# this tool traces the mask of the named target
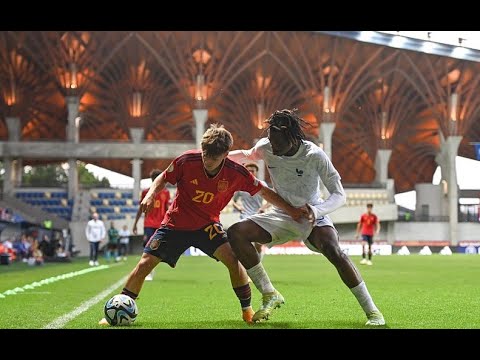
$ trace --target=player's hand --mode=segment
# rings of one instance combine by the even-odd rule
[[[136,235],[137,235],[137,227],[135,224],[132,229],[133,234]]]
[[[302,222],[306,218],[309,222],[313,222],[313,215],[311,214],[311,210],[308,206],[304,206],[300,208],[293,208],[290,213],[290,215],[294,220],[298,222]]]
[[[154,204],[154,196],[152,195],[149,196],[148,193],[147,194],[140,204],[141,212],[145,213],[146,214],[150,211]]]

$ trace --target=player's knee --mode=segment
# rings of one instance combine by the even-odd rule
[[[241,232],[241,227],[240,223],[238,223],[231,225],[227,230],[227,235],[230,243],[237,244],[240,240],[241,242],[242,237],[240,236]]]
[[[347,255],[343,252],[338,244],[331,242],[329,242],[322,245],[322,252],[332,263],[336,263],[343,260],[343,259],[347,257]]]

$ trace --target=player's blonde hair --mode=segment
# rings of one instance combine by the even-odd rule
[[[216,157],[222,155],[231,150],[233,143],[233,138],[230,132],[225,129],[223,125],[215,124],[211,124],[209,128],[205,132],[202,138],[201,145],[202,150],[205,156],[210,157]]]

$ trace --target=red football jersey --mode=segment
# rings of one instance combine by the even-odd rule
[[[162,222],[169,205],[170,201],[170,192],[164,188],[163,190],[156,194],[154,204],[150,211],[146,215],[144,221],[144,227],[159,228]],[[149,189],[143,190],[140,202],[143,200]]]
[[[173,161],[165,173],[166,181],[177,186],[177,191],[172,205],[167,212],[162,224],[178,230],[198,230],[213,222],[219,222],[220,211],[228,204],[236,191],[244,191],[254,195],[264,186],[243,166],[227,158],[218,174],[213,178],[208,177],[205,171],[200,150],[191,150],[184,153]]]
[[[361,216],[360,223],[362,224],[361,233],[363,235],[368,235],[373,236],[374,234],[374,225],[378,223],[378,219],[376,215],[372,213],[370,214],[366,213]]]

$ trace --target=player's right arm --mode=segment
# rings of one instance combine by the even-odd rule
[[[137,224],[140,217],[142,213],[141,206],[139,206],[137,211],[136,216],[132,229],[133,234],[136,235],[137,235]]]
[[[153,206],[155,201],[155,195],[160,191],[164,189],[166,185],[165,175],[165,171],[164,171],[153,181],[151,186],[150,186],[149,190],[140,204],[140,211],[146,213],[148,213]]]
[[[90,222],[88,222],[86,227],[85,230],[86,237],[89,242],[90,240]]]
[[[291,205],[287,202],[279,195],[268,187],[263,186],[259,193],[266,201],[283,210],[296,221],[300,222],[304,219],[308,219],[312,223],[313,219],[307,206],[304,206],[300,208],[296,208]]]
[[[362,222],[362,217],[361,217],[359,222],[357,224],[356,233],[355,238],[358,239],[360,235],[361,228]]]
[[[234,150],[230,151],[228,157],[232,160],[236,162],[241,164],[243,163],[255,161],[262,160],[263,147],[267,143],[268,139],[262,137],[257,143],[254,147],[248,150]]]

